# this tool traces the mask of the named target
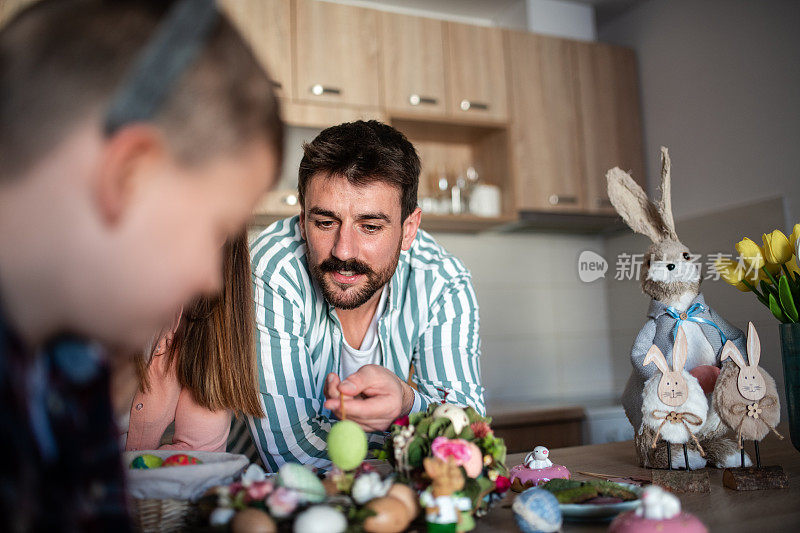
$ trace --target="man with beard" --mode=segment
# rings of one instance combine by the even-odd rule
[[[250,420],[250,429],[265,464],[273,471],[288,461],[328,468],[326,438],[331,426],[341,415],[343,398],[347,416],[369,432],[371,447],[381,446],[385,429],[396,419],[444,400],[485,412],[479,365],[478,306],[468,270],[419,228],[421,217],[416,198],[421,163],[412,144],[396,129],[375,121],[357,121],[328,128],[304,148],[298,183],[301,215],[274,224],[258,237],[251,248],[255,288],[259,385],[266,418]]]

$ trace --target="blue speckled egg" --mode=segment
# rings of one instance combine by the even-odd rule
[[[552,533],[558,531],[562,524],[562,515],[557,498],[547,490],[535,486],[526,490],[517,496],[512,506],[516,521],[522,533]]]

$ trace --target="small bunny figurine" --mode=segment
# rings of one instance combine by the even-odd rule
[[[431,457],[423,459],[423,465],[426,473],[432,480],[432,485],[420,494],[420,502],[425,510],[429,531],[442,531],[449,530],[456,531],[456,527],[460,519],[460,511],[469,511],[473,507],[470,498],[454,495],[464,487],[465,480],[460,467],[449,457],[446,463],[440,459]]]
[[[526,467],[533,469],[540,469],[552,467],[554,465],[549,458],[549,450],[543,446],[536,446],[533,451],[527,454],[523,462]]]
[[[687,356],[688,343],[682,327],[679,326],[672,355],[672,370],[669,366],[663,354],[656,345],[652,345],[645,358],[644,365],[654,364],[662,372],[649,378],[644,387],[642,409],[643,425],[654,432],[651,447],[655,450],[660,435],[667,443],[668,451],[667,457],[668,468],[672,470],[672,460],[670,444],[683,444],[686,470],[690,468],[686,443],[692,440],[696,444],[700,454],[705,455],[694,433],[703,426],[707,417],[708,405],[705,395],[697,379],[684,370]]]
[[[722,346],[729,340],[744,350],[744,334],[726,321],[707,305],[699,289],[701,280],[699,265],[695,263],[689,249],[677,238],[671,204],[670,158],[667,149],[662,146],[661,197],[660,202],[652,202],[629,174],[616,167],[608,171],[607,176],[609,198],[619,214],[634,232],[645,235],[652,241],[644,257],[641,274],[642,291],[651,297],[647,320],[634,342],[630,356],[633,368],[623,395],[623,404],[627,416],[636,431],[635,442],[641,466],[666,467],[668,462],[662,447],[653,453],[649,445],[653,435],[642,435],[642,394],[647,380],[656,372],[655,368],[645,366],[644,361],[650,347],[655,344],[663,354],[671,354],[679,325],[684,328],[688,344],[687,358],[684,369],[692,373],[715,376],[718,371]],[[707,453],[708,460],[718,467],[728,466],[738,458],[736,443],[724,436],[728,431],[715,413],[710,413],[705,426],[698,431],[698,437]],[[707,460],[693,448],[689,453],[693,469],[705,466]]]
[[[761,348],[759,337],[751,321],[748,325],[747,350],[749,366],[740,352],[730,341],[725,344],[722,354],[723,362],[730,358],[734,362],[726,361],[716,383],[713,395],[713,405],[724,423],[736,432],[739,446],[743,453],[743,439],[753,440],[755,444],[757,466],[761,467],[758,443],[772,430],[779,438],[783,438],[775,429],[780,419],[780,406],[778,393],[774,379],[759,366]]]

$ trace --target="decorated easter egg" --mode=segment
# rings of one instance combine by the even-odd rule
[[[135,469],[150,469],[162,467],[163,461],[160,457],[150,454],[143,454],[136,457],[131,463],[130,468]]]
[[[319,505],[311,507],[305,511],[299,514],[295,521],[294,528],[294,533],[343,533],[347,528],[347,521],[344,515],[336,509],[326,505]]]
[[[344,471],[352,470],[360,466],[363,461],[366,457],[368,447],[366,434],[362,428],[355,422],[347,420],[343,420],[335,424],[330,430],[327,441],[329,459],[339,468]]]
[[[403,502],[393,497],[388,496],[371,500],[365,507],[376,513],[368,518],[364,521],[363,527],[365,532],[370,533],[398,533],[404,531],[411,521],[412,517],[409,515],[408,510]]]
[[[321,502],[325,499],[326,493],[324,486],[319,478],[307,468],[297,463],[286,463],[280,468],[278,478],[278,484],[297,493],[300,500],[304,502],[317,503]]]
[[[418,495],[412,488],[407,485],[399,483],[395,483],[390,488],[386,495],[394,498],[400,501],[405,505],[412,520],[419,514],[420,510]]]
[[[231,533],[277,533],[277,527],[275,522],[267,513],[259,509],[253,508],[246,508],[236,513],[231,522]]]
[[[201,461],[195,457],[184,454],[176,454],[170,456],[163,461],[163,467],[178,466],[194,465],[203,463]]]
[[[522,533],[552,533],[558,531],[562,524],[562,516],[557,498],[552,493],[542,488],[534,487],[526,490],[517,496],[512,506],[516,521]]]

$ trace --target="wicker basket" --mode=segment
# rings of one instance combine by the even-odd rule
[[[133,498],[131,506],[135,528],[144,533],[171,533],[184,531],[191,525],[196,524],[196,505],[187,500],[167,499],[139,499]]]

